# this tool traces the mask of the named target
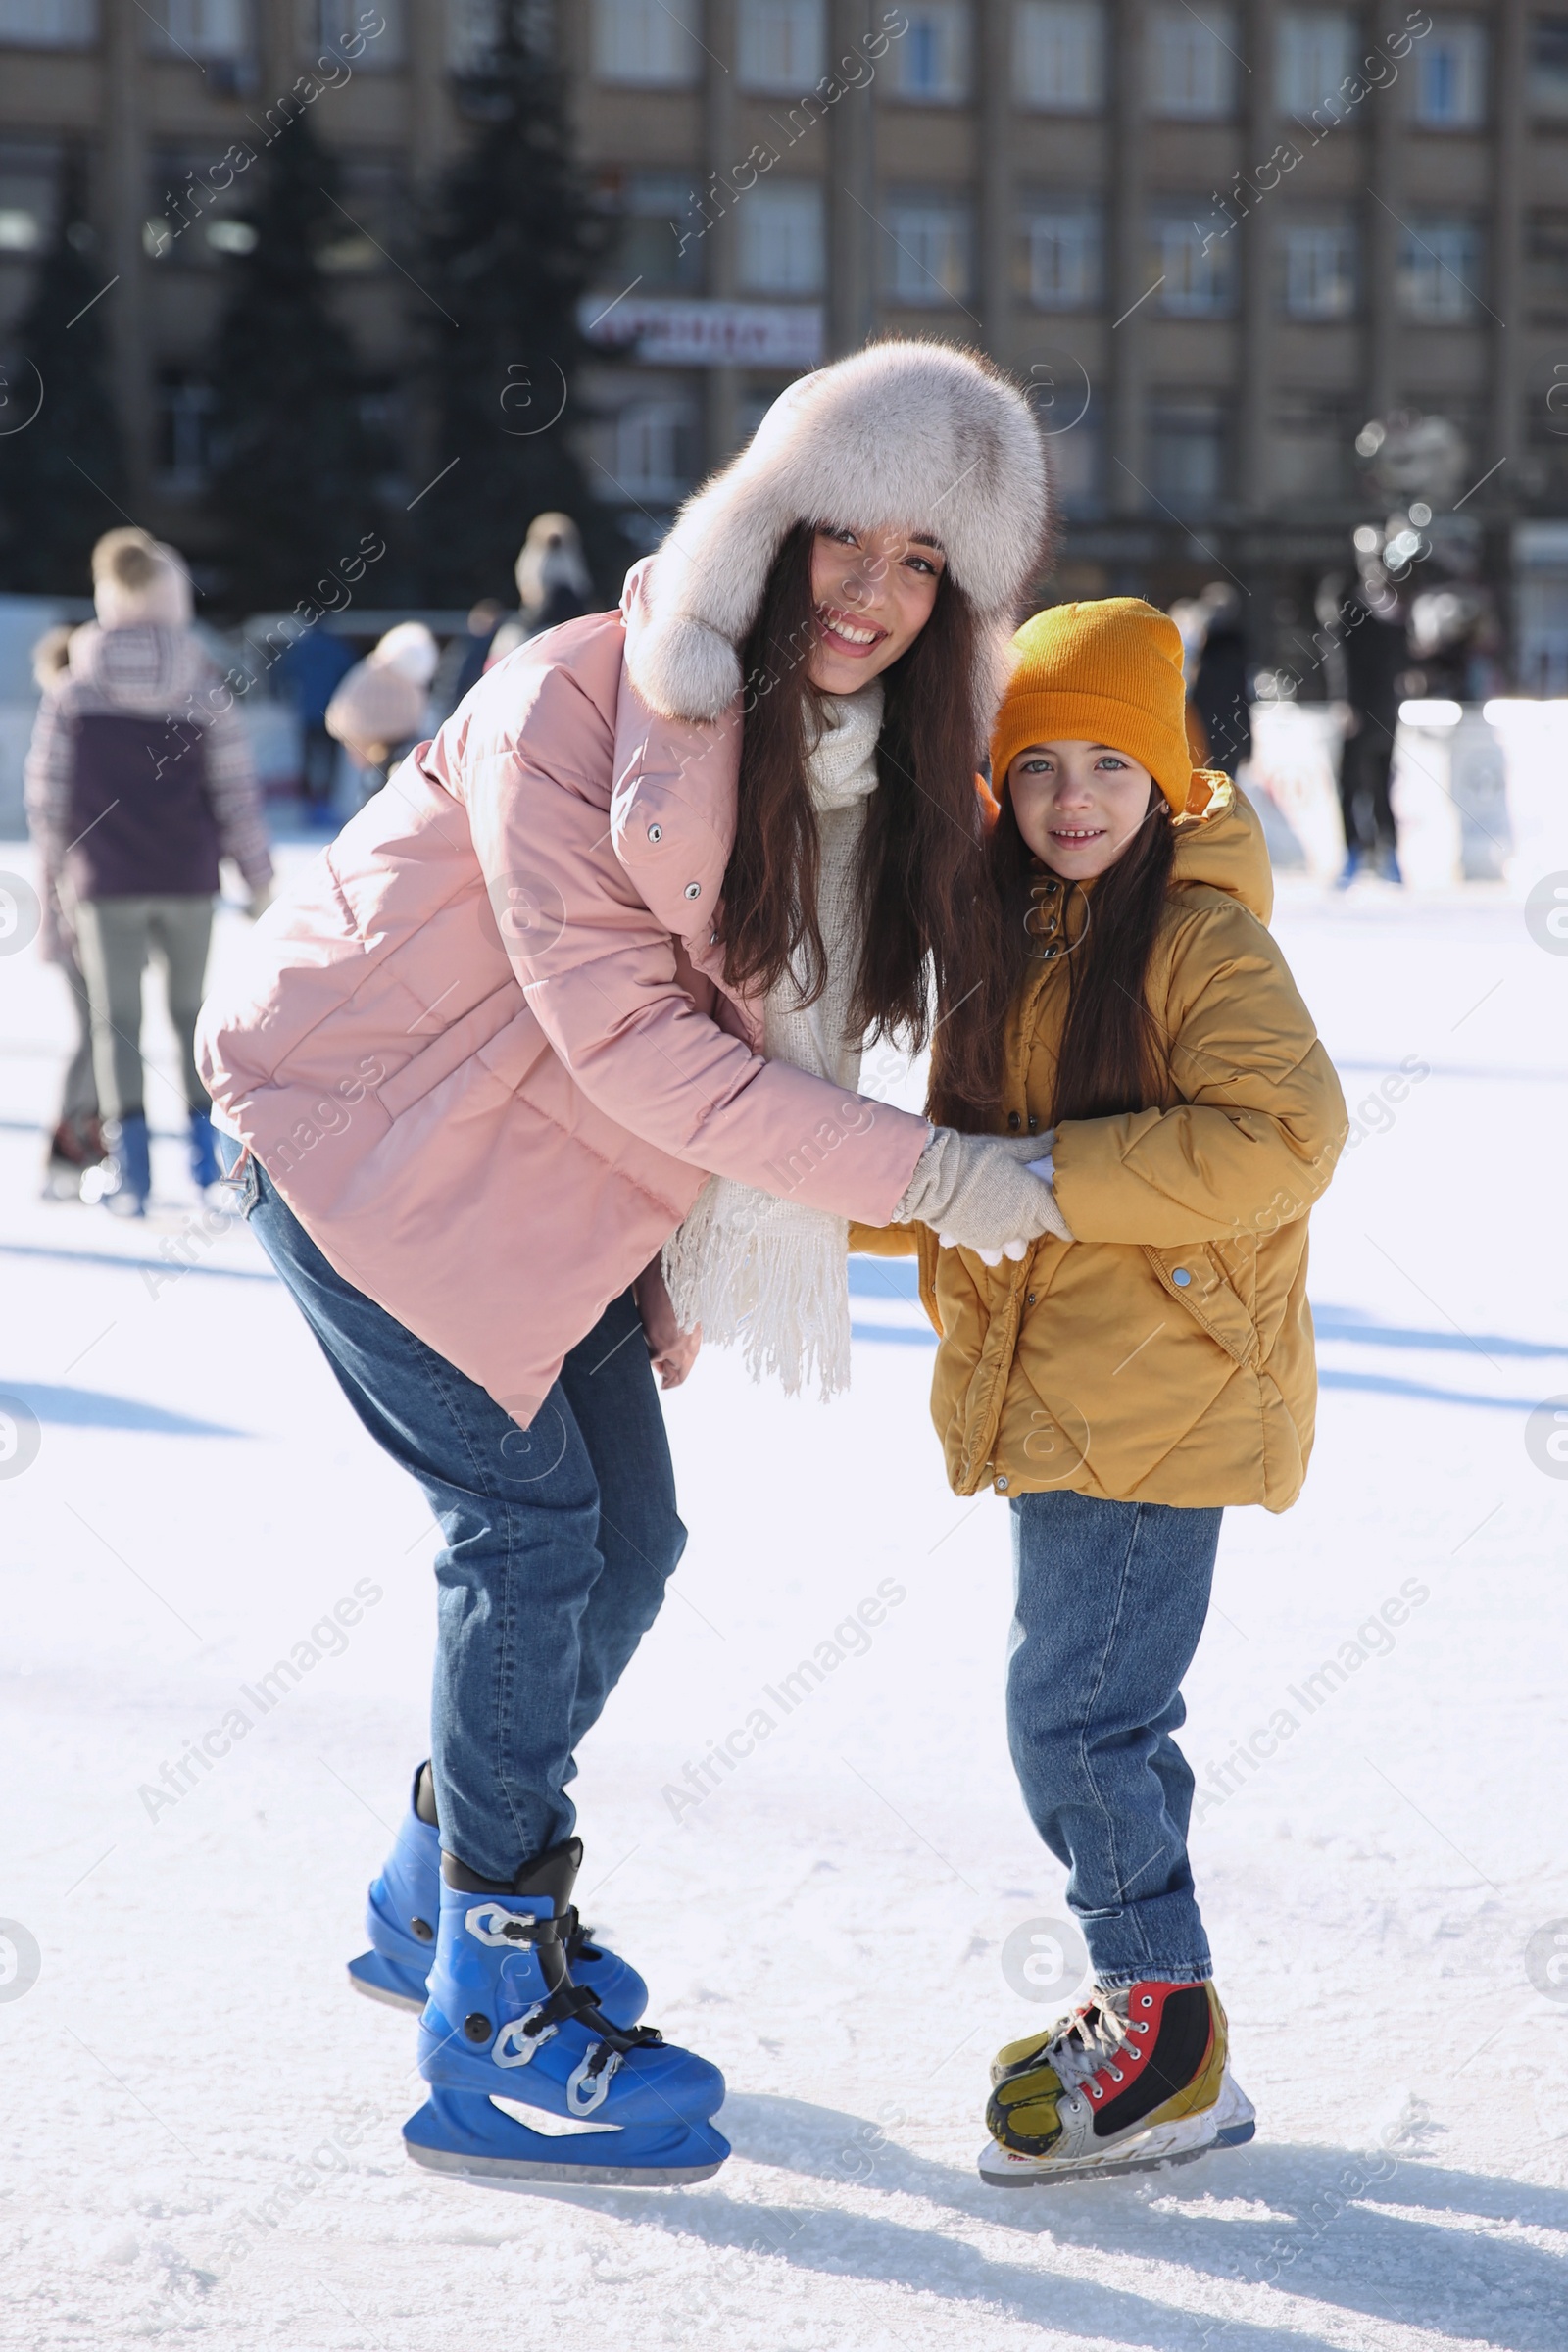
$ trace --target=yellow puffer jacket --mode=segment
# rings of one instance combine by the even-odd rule
[[[918,1248],[922,1298],[940,1336],[931,1405],[955,1491],[1016,1494],[1061,1487],[1102,1498],[1198,1506],[1258,1502],[1283,1511],[1298,1494],[1311,1449],[1316,1389],[1312,1327],[1305,1292],[1308,1210],[1329,1179],[1348,1125],[1338,1079],[1267,923],[1273,896],[1260,820],[1228,780],[1213,772],[1205,813],[1180,820],[1169,915],[1151,963],[1148,995],[1169,1051],[1164,1107],[1060,1125],[1054,1152],[1057,1199],[1077,1241],[1043,1238],[1024,1261],[988,1268],[972,1251],[944,1250],[925,1228],[852,1229],[852,1246],[891,1255]],[[1009,1019],[1000,1131],[1046,1130],[1067,1003],[1068,958],[1034,965]],[[1072,892],[1060,885],[1070,930]]]

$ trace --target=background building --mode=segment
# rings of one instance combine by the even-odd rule
[[[1387,504],[1357,463],[1355,436],[1368,419],[1407,406],[1451,418],[1467,452],[1447,554],[1502,593],[1516,674],[1534,686],[1568,682],[1568,14],[1510,0],[1466,8],[1306,6],[1246,0],[564,0],[530,17],[566,71],[581,165],[613,224],[580,320],[607,363],[584,370],[574,413],[589,478],[630,549],[653,543],[690,483],[735,447],[791,374],[885,330],[969,339],[1034,384],[1067,521],[1056,592],[1144,591],[1162,601],[1228,573],[1244,586],[1253,658],[1291,665],[1321,573],[1346,560],[1350,530]],[[343,162],[342,233],[320,256],[364,365],[363,398],[405,450],[409,482],[419,482],[419,413],[409,386],[419,309],[416,200],[467,134],[455,80],[492,35],[485,0],[0,0],[0,324],[18,312],[71,155],[86,157],[134,511],[199,550],[204,527],[206,350],[220,298],[222,261],[247,233],[216,200],[185,229],[179,199],[306,74],[321,85],[311,124]]]

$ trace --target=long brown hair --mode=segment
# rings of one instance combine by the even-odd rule
[[[984,732],[980,709],[981,634],[968,600],[945,571],[927,624],[905,654],[883,673],[884,717],[876,754],[879,777],[861,835],[858,889],[865,920],[851,1019],[872,1039],[901,1031],[916,1051],[983,979],[982,917],[990,900],[976,766]],[[772,567],[757,619],[741,650],[744,717],[735,840],[724,881],[726,977],[731,986],[761,994],[794,973],[808,1002],[819,996],[827,978],[817,907],[819,836],[805,766],[818,728],[818,702],[805,668],[819,628],[810,584],[815,522],[809,520],[790,531]],[[955,1048],[954,1071],[976,1084],[983,1073],[967,1031]]]
[[[1146,999],[1149,967],[1168,903],[1176,838],[1165,796],[1152,784],[1148,808],[1133,839],[1088,893],[1061,882],[1057,941],[1067,966],[1069,996],[1051,1106],[1051,1124],[1149,1107],[1162,1096],[1166,1067],[1162,1034]],[[983,986],[953,1016],[935,1043],[931,1112],[943,1122],[970,1127],[995,1126],[1003,1079],[1004,1039],[1008,1010],[1041,946],[1030,925],[1038,886],[1048,871],[1023,841],[1004,777],[997,782],[1002,807],[988,846],[990,965]]]

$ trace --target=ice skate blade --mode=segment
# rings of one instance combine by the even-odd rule
[[[567,2120],[508,2100],[436,2091],[403,2129],[408,2157],[428,2169],[489,2188],[542,2184],[632,2187],[680,2185],[710,2178],[730,2155],[730,2143],[710,2124],[611,2127]],[[535,2114],[541,2130],[524,2119]]]
[[[368,1951],[346,1964],[346,1972],[351,1985],[357,1992],[376,2002],[395,2007],[406,2013],[416,2015],[421,2013],[425,2004],[424,1992],[412,1993],[399,1989],[391,1979],[386,1964],[378,1953]]]
[[[635,2167],[474,2157],[421,2146],[405,2139],[406,2152],[415,2163],[446,2177],[490,2189],[530,2188],[544,2183],[560,2187],[588,2186],[644,2187],[690,2184],[711,2178],[721,2169],[725,2157],[690,2167]]]

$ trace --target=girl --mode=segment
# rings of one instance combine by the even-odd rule
[[[994,1249],[1043,1233],[1052,1203],[1028,1140],[957,1135],[858,1096],[859,1040],[897,1023],[918,1034],[973,987],[983,843],[973,765],[992,713],[987,683],[1039,553],[1046,498],[1038,437],[1023,396],[980,361],[939,345],[888,343],[792,386],[735,464],[690,503],[615,612],[570,620],[497,664],[310,868],[260,933],[250,969],[204,1011],[205,1062],[254,1226],[369,1434],[418,1480],[442,1528],[432,1756],[370,1902],[371,1949],[351,1972],[363,1991],[421,2013],[421,2065],[431,2095],[404,2134],[416,2161],[471,2178],[654,2182],[705,2177],[729,2151],[710,2122],[724,2094],[718,2070],[636,2025],[647,1989],[626,1962],[585,1941],[575,1920],[574,1753],[655,1616],[685,1541],[650,1358],[668,1384],[685,1376],[700,1316],[738,1329],[790,1380],[835,1364],[848,1336],[846,1218],[934,1218],[970,1246]],[[659,1258],[703,1195],[671,1266],[688,1314],[676,1324]]]
[[[1006,1688],[1010,1747],[1032,1820],[1057,1859],[1095,1969],[1091,2001],[1051,2033],[1004,2049],[995,2068],[982,2177],[1009,2183],[1130,2170],[1252,2135],[1252,2111],[1227,2072],[1227,2034],[1186,1850],[1194,1778],[1171,1735],[1185,1719],[1180,1686],[1202,1630],[1224,1504],[1286,1508],[1298,1494],[1311,1445],[1316,1377],[1305,1285],[1307,1211],[1326,1184],[1348,1128],[1337,1078],[1269,930],[1270,875],[1259,821],[1223,773],[1191,770],[1177,627],[1141,600],[1116,599],[1042,612],[1022,629],[991,751],[1000,810],[990,843],[997,921],[986,982],[938,1034],[932,1097],[941,1117],[1034,1138],[1053,1192],[1052,1229],[1016,1266],[920,1233],[922,1292],[940,1334],[932,1406],[956,1493],[991,1487],[1011,1505],[1017,1598]]]

